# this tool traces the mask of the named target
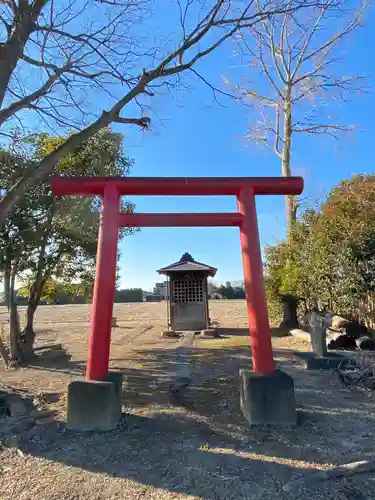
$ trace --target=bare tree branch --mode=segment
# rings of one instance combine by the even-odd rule
[[[134,118],[127,118],[119,117],[114,120],[117,123],[128,124],[132,124],[137,125],[143,129],[147,129],[149,127],[150,123],[150,118],[148,117]]]
[[[336,132],[349,132],[355,130],[355,127],[351,125],[345,126],[334,125],[328,124],[322,124],[318,125],[315,125],[300,127],[293,128],[293,132],[300,133],[306,133],[318,135],[322,134],[326,134],[336,139],[338,139]]]
[[[26,190],[47,177],[61,158],[100,129],[114,122],[127,125],[136,125],[144,129],[149,127],[149,117],[127,118],[123,114],[133,115],[133,110],[128,112],[124,110],[132,101],[141,108],[142,114],[149,107],[144,103],[159,91],[181,85],[181,74],[188,72],[193,73],[216,93],[229,94],[213,87],[194,67],[242,29],[252,29],[260,22],[269,20],[275,15],[301,8],[307,3],[301,0],[275,1],[267,0],[251,0],[242,4],[232,0],[177,0],[176,14],[182,30],[173,43],[156,43],[150,38],[150,47],[146,47],[146,41],[140,37],[142,23],[151,15],[148,7],[150,0],[91,0],[58,2],[51,0],[9,0],[11,6],[7,10],[11,29],[5,31],[4,39],[0,44],[0,124],[4,127],[14,119],[21,119],[23,110],[29,110],[42,119],[46,128],[57,126],[60,133],[77,130],[40,162],[33,172],[28,172],[0,201],[0,225]],[[100,97],[106,92],[105,105]]]
[[[276,115],[275,120],[276,124],[276,128],[274,136],[274,142],[275,140],[274,147],[274,151],[281,160],[282,156],[282,149],[280,149],[280,142],[282,142],[282,140],[280,136],[280,107],[276,105],[275,109]]]
[[[292,139],[294,132],[316,135],[324,134],[337,139],[340,133],[352,132],[356,127],[340,123],[340,118],[333,115],[338,102],[347,102],[349,96],[358,94],[366,90],[366,80],[361,75],[342,75],[340,47],[341,42],[360,27],[367,5],[367,0],[357,0],[349,6],[345,5],[336,0],[324,0],[314,5],[310,4],[304,9],[287,10],[282,16],[274,16],[268,20],[263,20],[247,30],[241,29],[237,39],[238,49],[248,68],[248,61],[251,57],[251,65],[260,68],[259,87],[248,85],[235,85],[236,93],[247,105],[249,96],[261,111],[261,118],[256,122],[250,124],[248,132],[243,136],[248,140],[267,146],[281,159],[282,175],[289,176],[292,172],[291,163]],[[294,200],[287,198],[287,211],[288,233],[290,233],[296,213],[293,207]],[[259,0],[256,0],[258,11],[260,10]]]
[[[299,54],[294,69],[292,73],[291,77],[292,81],[299,70],[302,63],[305,59],[305,55],[310,43],[314,36],[318,28],[319,27],[324,16],[330,8],[334,0],[329,0],[325,3],[323,3],[318,16],[311,29],[305,33],[305,41],[302,47],[299,51]]]

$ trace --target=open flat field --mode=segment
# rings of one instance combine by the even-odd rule
[[[273,337],[274,353],[279,367],[294,377],[300,424],[297,428],[249,428],[239,408],[238,369],[251,367],[251,352],[248,339],[245,301],[212,301],[211,316],[220,326],[223,337],[219,339],[197,339],[190,351],[192,382],[176,399],[170,396],[168,383],[175,370],[178,339],[161,339],[160,334],[166,324],[166,303],[119,304],[113,309],[120,327],[112,329],[111,368],[124,374],[124,413],[118,428],[113,432],[80,434],[65,429],[65,390],[70,380],[84,375],[86,361],[90,311],[88,306],[50,306],[37,309],[37,345],[62,343],[66,356],[55,357],[52,351],[46,353],[31,367],[0,372],[0,389],[12,388],[32,397],[54,412],[53,418],[41,423],[33,432],[0,447],[0,498],[25,500],[180,499],[260,499],[318,499],[359,500],[375,498],[375,475],[369,474],[332,480],[286,492],[282,486],[296,479],[309,480],[319,470],[346,463],[373,458],[375,451],[375,417],[373,400],[361,392],[351,392],[340,386],[332,372],[306,372],[293,360],[293,350],[309,350],[309,345],[286,338]],[[3,309],[0,318],[7,318]]]

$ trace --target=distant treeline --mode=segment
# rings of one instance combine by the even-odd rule
[[[115,291],[115,293],[114,302],[118,303],[133,302],[142,302],[143,300],[143,292],[141,288],[133,288],[131,289],[120,289]]]
[[[92,300],[92,287],[79,284],[72,284],[66,285],[54,282],[53,286],[45,286],[45,292],[42,296],[40,302],[41,305],[55,305],[78,304],[89,304]],[[115,291],[114,300],[115,303],[137,302],[143,302],[143,292],[141,288],[135,288],[133,289],[119,289]],[[17,291],[16,290],[15,299],[17,304],[21,306],[23,305],[27,305],[27,300],[28,292],[27,287],[24,287]],[[0,305],[5,305],[5,299],[0,301]]]
[[[226,282],[225,285],[221,285],[217,287],[215,287],[211,298],[224,299],[245,299],[245,291],[244,286],[232,286],[231,282]]]
[[[50,280],[45,286],[40,301],[40,305],[56,305],[79,304],[90,304],[92,301],[92,285],[74,284],[65,284]],[[210,295],[212,299],[245,299],[245,291],[243,286],[234,286],[229,282],[215,287]],[[140,288],[132,288],[130,289],[116,289],[114,299],[114,303],[128,303],[143,302],[144,298],[144,291]],[[29,293],[27,285],[15,292],[15,301],[19,306],[27,305],[27,298]],[[163,296],[151,296],[150,300],[163,300]],[[5,305],[4,297],[2,301],[0,298],[0,305]]]

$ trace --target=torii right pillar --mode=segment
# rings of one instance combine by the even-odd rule
[[[240,400],[242,412],[250,425],[266,424],[271,425],[295,425],[297,421],[293,379],[283,371],[276,369],[272,351],[271,336],[263,275],[261,251],[254,193],[252,187],[244,187],[237,197],[238,212],[243,216],[240,228],[240,236],[247,306],[252,350],[253,370],[240,369]]]

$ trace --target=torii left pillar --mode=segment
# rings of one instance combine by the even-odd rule
[[[122,374],[114,372],[108,372],[108,364],[110,349],[111,322],[116,279],[118,238],[119,224],[120,194],[114,184],[105,186],[102,200],[97,249],[96,272],[91,317],[91,321],[86,378],[90,383],[79,380],[70,383],[68,391],[67,425],[70,429],[78,431],[107,431],[115,428],[122,414]]]
[[[114,185],[107,185],[105,189],[102,204],[98,241],[96,265],[96,272],[91,317],[91,325],[86,376],[87,380],[105,380],[108,375],[108,362],[110,354],[111,329],[109,327],[112,317],[116,278],[117,260],[119,206],[120,194]]]

